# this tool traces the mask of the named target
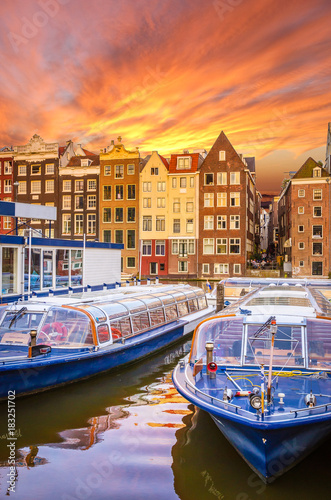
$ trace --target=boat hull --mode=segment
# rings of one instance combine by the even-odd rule
[[[6,362],[1,367],[0,400],[8,397],[8,391],[15,391],[16,396],[29,394],[45,390],[93,376],[109,370],[119,368],[132,363],[153,354],[158,351],[181,339],[193,330],[187,327],[188,322],[180,320],[158,328],[151,332],[146,333],[127,339],[124,344],[120,343],[113,344],[108,348],[92,351],[88,350],[66,355],[59,353],[60,349],[55,350],[49,354],[31,359],[24,358],[19,361]]]

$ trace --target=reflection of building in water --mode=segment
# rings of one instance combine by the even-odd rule
[[[44,458],[38,456],[39,449],[36,445],[32,445],[27,448],[20,449],[18,452],[20,456],[16,459],[15,464],[16,467],[26,467],[29,469],[36,466],[48,464],[48,459]],[[8,468],[8,461],[0,461],[0,467]]]
[[[59,435],[63,440],[63,442],[50,444],[49,446],[57,448],[79,449],[84,450],[88,449],[102,440],[102,434],[106,431],[112,429],[117,429],[121,426],[119,420],[126,418],[131,414],[120,407],[111,407],[106,409],[109,413],[108,415],[96,416],[89,419],[88,422],[90,426],[85,428],[64,430]]]

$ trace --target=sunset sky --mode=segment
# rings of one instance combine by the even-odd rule
[[[324,161],[328,123],[331,119],[331,4],[328,0],[42,0],[1,0],[0,7],[0,146],[25,144],[37,132],[47,141],[64,142],[70,138],[97,152],[120,134],[129,149],[139,146],[142,156],[154,149],[165,155],[185,149],[210,148],[220,132],[224,131],[237,151],[257,157],[257,186],[262,191],[279,191],[281,182],[288,171],[297,170],[308,156]]]

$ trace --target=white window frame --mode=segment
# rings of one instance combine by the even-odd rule
[[[204,207],[214,207],[214,193],[204,193]]]
[[[214,216],[210,216],[208,215],[209,216],[204,216],[204,230],[214,230]]]
[[[215,239],[213,238],[203,238],[203,255],[214,255],[215,251]],[[208,248],[213,251],[206,251],[207,247]]]
[[[227,192],[217,192],[217,207],[227,207]]]
[[[219,161],[226,161],[226,151],[219,151]]]

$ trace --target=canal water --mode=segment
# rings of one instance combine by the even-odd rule
[[[330,457],[330,440],[292,470],[269,486],[265,486],[250,469],[221,434],[207,414],[197,409],[179,396],[172,384],[171,371],[189,349],[189,343],[183,343],[117,373],[111,373],[42,394],[16,400],[16,426],[17,430],[16,451],[16,489],[7,496],[8,450],[6,445],[7,403],[0,403],[0,498],[32,500],[169,500],[173,499],[192,500],[295,500],[329,499],[331,490]]]

